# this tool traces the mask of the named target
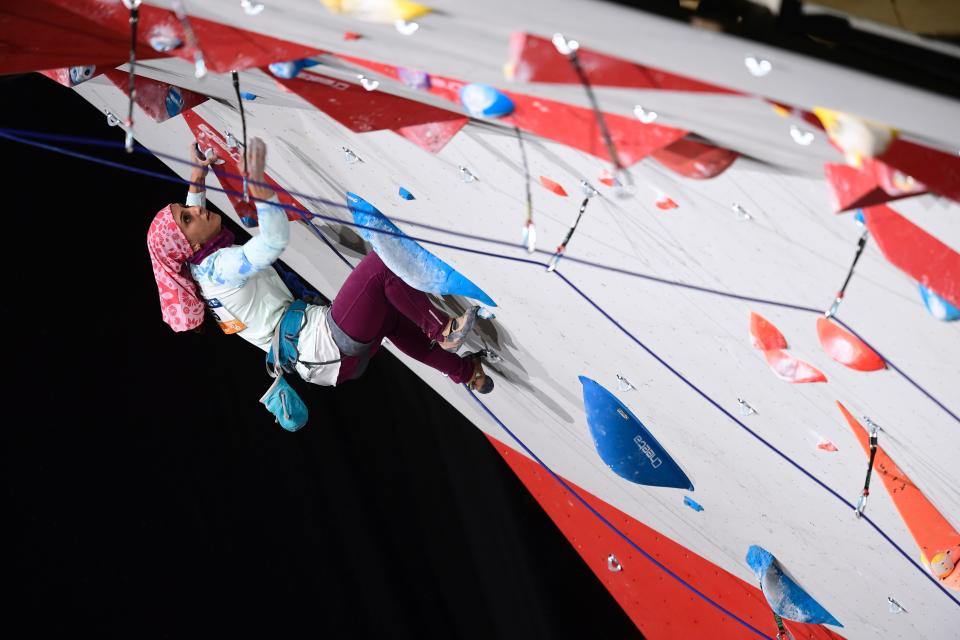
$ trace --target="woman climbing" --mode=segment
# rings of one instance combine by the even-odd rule
[[[359,377],[385,337],[401,351],[483,394],[493,389],[493,380],[483,372],[479,352],[462,357],[454,353],[474,326],[479,307],[473,307],[453,320],[433,306],[426,294],[409,286],[389,269],[374,252],[367,255],[350,274],[330,307],[297,302],[272,266],[287,246],[290,223],[275,194],[264,182],[266,147],[263,141],[254,137],[248,144],[246,164],[249,171],[250,193],[256,201],[260,233],[242,245],[234,245],[234,235],[221,225],[221,216],[206,209],[203,185],[207,170],[216,157],[204,158],[194,151],[196,165],[185,204],[170,204],[156,214],[147,234],[148,248],[159,292],[163,320],[176,331],[186,331],[202,324],[204,316],[202,296],[226,333],[235,333],[272,355],[271,344],[281,321],[285,329],[292,319],[298,329],[291,337],[297,353],[287,361],[308,382],[331,386]],[[289,355],[281,349],[281,362]]]

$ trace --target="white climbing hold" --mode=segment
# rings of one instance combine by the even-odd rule
[[[469,169],[462,165],[461,164],[458,168],[461,175],[461,179],[466,183],[470,183],[479,179],[469,170]]]
[[[625,377],[618,373],[616,377],[618,381],[618,390],[624,392],[628,392],[636,389],[636,387],[628,380]]]
[[[794,142],[802,146],[809,146],[814,141],[815,137],[813,132],[799,127],[795,125],[791,125],[790,130],[790,134]]]
[[[599,192],[591,185],[585,180],[581,180],[580,183],[581,190],[585,198],[591,198],[595,196],[599,195]]]
[[[358,162],[364,162],[353,151],[346,147],[342,147],[345,157],[346,161],[351,164]]]
[[[397,19],[394,24],[397,31],[402,34],[408,36],[414,34],[419,28],[419,24],[415,22],[409,22],[402,19]]]
[[[634,114],[642,123],[647,124],[654,122],[658,117],[658,113],[652,110],[645,109],[640,105],[635,105],[633,112]]]
[[[767,75],[772,69],[772,63],[768,60],[750,55],[744,58],[744,63],[750,73],[756,77],[762,77]]]
[[[241,0],[240,4],[244,11],[246,15],[255,16],[262,12],[265,7],[262,3],[255,3],[250,0]]]
[[[560,33],[555,33],[552,38],[552,42],[559,53],[563,55],[568,56],[579,49],[579,43],[575,40],[568,40]]]
[[[358,74],[358,78],[360,82],[364,89],[368,91],[374,91],[379,87],[380,83],[378,80],[368,78],[362,74]]]

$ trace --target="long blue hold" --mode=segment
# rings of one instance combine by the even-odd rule
[[[488,306],[498,306],[489,296],[471,281],[405,234],[374,206],[356,194],[348,192],[345,197],[356,224],[389,232],[379,233],[363,228],[357,229],[362,238],[371,244],[384,263],[405,282],[418,290],[439,295],[459,295],[472,298]]]
[[[797,622],[815,624],[829,624],[841,627],[844,626],[808,593],[785,573],[774,556],[763,548],[756,545],[751,545],[745,559],[760,581],[761,588],[772,610],[783,618]]]
[[[584,402],[587,419],[596,450],[603,461],[613,472],[627,480],[643,485],[694,490],[694,486],[683,471],[637,417],[610,392],[595,381],[584,376],[578,376],[583,388]]]

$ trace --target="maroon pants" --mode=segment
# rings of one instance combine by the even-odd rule
[[[371,252],[357,266],[345,281],[332,305],[331,313],[334,321],[348,336],[361,343],[372,343],[370,357],[374,355],[383,338],[388,338],[405,354],[444,373],[457,383],[467,382],[473,374],[473,362],[435,346],[431,347],[431,341],[440,339],[449,318],[433,306],[426,294],[411,287],[389,269],[375,253]],[[337,384],[352,379],[360,361],[357,357],[342,356]]]

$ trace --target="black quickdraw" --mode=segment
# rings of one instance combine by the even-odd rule
[[[590,200],[595,195],[597,195],[597,191],[585,181],[581,181],[581,186],[583,190],[585,197],[580,206],[578,215],[573,226],[569,229],[560,245],[558,246],[547,267],[547,272],[553,272],[557,267],[566,250],[567,245],[575,232]]]
[[[238,103],[238,109],[241,117],[242,133],[242,153],[246,154],[247,142],[247,133],[245,117],[245,113],[242,96],[239,83],[239,72],[235,70],[231,72],[233,87],[234,87]],[[245,202],[249,202],[248,181],[248,173],[245,161],[243,167],[243,198]]]
[[[605,119],[594,93],[586,73],[579,60],[578,54],[579,44],[574,40],[568,40],[558,33],[553,36],[553,44],[561,54],[567,57],[585,90],[610,159],[614,166],[616,179],[619,183],[624,167],[621,162]]]
[[[864,249],[869,233],[865,228],[858,241],[858,247],[852,263],[848,271],[842,286],[838,292],[832,305],[825,313],[825,317],[830,318],[836,314],[844,296],[845,290],[849,283],[853,274],[856,265]]]
[[[866,477],[863,489],[857,503],[855,510],[855,515],[859,520],[866,508],[869,494],[869,485],[871,480],[872,472],[878,444],[879,427],[873,424],[869,418],[864,417],[864,419],[872,428],[869,439],[870,453]]]
[[[129,20],[131,31],[131,41],[129,55],[129,77],[128,94],[129,98],[127,118],[125,122],[126,131],[125,142],[125,149],[127,153],[132,153],[134,149],[133,117],[136,89],[135,76],[137,33],[139,18],[139,7],[142,0],[123,0],[123,4],[131,11]]]
[[[533,218],[533,209],[530,176],[528,162],[521,130],[515,126],[514,129],[518,142],[520,148],[523,165],[526,194],[526,201],[527,217],[522,234],[522,241],[525,246],[528,253],[534,253],[536,245],[536,233]]]

